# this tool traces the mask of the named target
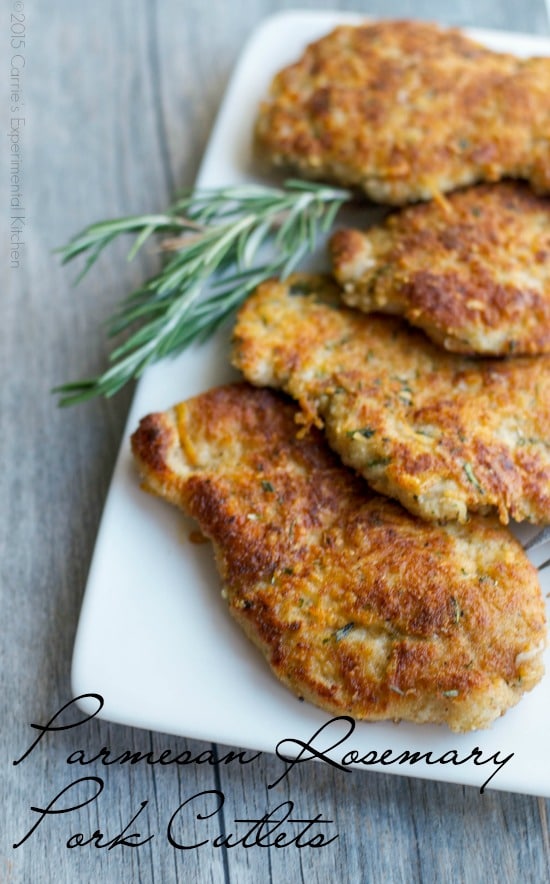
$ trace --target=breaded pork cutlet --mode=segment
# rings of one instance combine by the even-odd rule
[[[445,29],[429,23],[387,20],[358,26],[342,26],[306,48],[302,58],[275,75],[269,96],[260,108],[256,129],[257,148],[272,164],[297,170],[302,176],[333,181],[363,190],[374,201],[395,205],[420,200],[479,181],[515,177],[528,179],[537,192],[550,192],[550,58],[523,59],[493,52],[454,29]]]
[[[467,520],[469,512],[498,512],[501,521],[550,522],[550,356],[528,357],[501,360],[468,358],[445,352],[408,324],[391,316],[368,315],[340,306],[337,286],[327,278],[305,275],[291,278],[285,283],[273,280],[261,285],[240,310],[234,332],[234,363],[254,385],[282,388],[301,404],[303,422],[325,427],[329,443],[348,465],[360,472],[376,490],[397,499],[412,512],[426,519]]]
[[[238,384],[212,390],[170,410],[147,416],[132,437],[132,448],[146,488],[185,510],[198,521],[201,531],[212,540],[230,611],[265,656],[273,671],[293,692],[334,713],[346,713],[362,719],[401,719],[448,724],[456,732],[486,727],[543,676],[542,652],[546,635],[544,606],[535,571],[513,536],[495,521],[473,516],[467,526],[428,524],[412,516],[395,503],[373,493],[335,458],[318,430],[297,439],[294,404],[269,391]]]
[[[525,185],[518,182],[502,182],[491,185],[479,185],[451,194],[444,203],[437,201],[416,205],[391,214],[384,222],[363,232],[351,229],[336,231],[331,240],[333,274],[343,288],[345,302],[366,312],[378,311],[402,315],[411,323],[422,328],[434,341],[450,351],[493,355],[536,354],[550,351],[550,198],[537,196]]]

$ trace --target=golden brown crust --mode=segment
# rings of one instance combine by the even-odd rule
[[[527,178],[538,192],[550,192],[550,58],[521,59],[489,50],[456,31],[421,22],[388,20],[356,27],[342,26],[308,47],[299,61],[281,71],[274,79],[268,99],[262,104],[255,132],[259,149],[275,165],[296,168],[302,175],[359,187],[374,201],[397,204],[423,199],[481,180],[496,181],[505,176]]]
[[[453,193],[442,203],[434,201],[395,212],[382,223],[362,232],[353,229],[336,231],[331,241],[333,272],[343,291],[344,302],[366,312],[379,311],[402,315],[412,324],[422,328],[432,339],[450,351],[466,353],[501,354],[536,354],[550,351],[550,199],[538,196],[521,183],[502,182],[494,185],[481,185]]]
[[[339,289],[325,277],[305,276],[292,278],[286,283],[267,281],[241,308],[235,329],[234,365],[254,384],[282,388],[300,403],[305,423],[324,424],[330,445],[378,491],[396,498],[409,510],[427,519],[466,519],[471,511],[498,511],[499,519],[550,523],[550,357],[477,360],[446,353],[408,325],[392,317],[368,315],[339,306]]]
[[[198,520],[202,532],[212,540],[231,612],[266,657],[274,673],[297,694],[334,713],[347,713],[359,718],[444,722],[457,732],[487,726],[540,680],[546,633],[544,607],[535,571],[515,539],[493,520],[473,517],[467,526],[427,524],[410,515],[397,504],[374,494],[336,459],[317,430],[302,438],[296,437],[295,406],[272,392],[239,384],[213,390],[168,411],[147,417],[132,437],[132,448],[146,487],[177,504]]]

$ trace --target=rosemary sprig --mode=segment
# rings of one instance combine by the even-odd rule
[[[109,354],[110,367],[100,376],[65,384],[53,390],[61,395],[60,405],[78,403],[99,395],[111,396],[129,381],[139,377],[148,365],[166,356],[179,353],[194,340],[204,340],[219,326],[259,283],[272,276],[286,277],[315,246],[319,235],[329,230],[340,207],[353,196],[349,191],[297,180],[288,180],[282,188],[252,185],[186,192],[163,214],[135,216],[90,225],[59,250],[64,264],[84,254],[86,261],[77,281],[90,269],[104,249],[120,234],[133,234],[135,239],[128,256],[130,261],[153,234],[165,235],[163,247],[169,256],[159,272],[121,302],[108,325],[109,337],[133,329],[129,337]]]

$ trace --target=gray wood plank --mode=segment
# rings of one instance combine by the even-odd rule
[[[0,781],[4,825],[0,861],[0,880],[10,882],[145,882],[360,881],[539,882],[550,878],[548,800],[476,790],[373,773],[344,774],[319,765],[305,765],[277,789],[266,789],[280,771],[280,762],[269,755],[246,767],[120,765],[104,769],[97,763],[78,772],[64,760],[75,748],[154,751],[189,748],[195,755],[210,746],[94,720],[80,739],[77,729],[49,735],[25,762],[12,766],[31,741],[30,721],[45,722],[70,696],[69,676],[72,647],[88,566],[131,395],[128,389],[112,400],[60,412],[48,391],[54,384],[101,369],[108,351],[100,326],[117,300],[149,273],[158,259],[152,253],[127,266],[123,247],[114,247],[76,290],[50,251],[91,220],[164,207],[174,189],[192,183],[229,75],[245,39],[266,14],[296,5],[272,0],[245,0],[240,5],[177,0],[82,4],[53,0],[48,4],[24,3],[28,19],[27,67],[24,74],[26,128],[23,137],[27,243],[19,270],[5,273],[0,354],[3,469],[0,473],[0,589],[3,606],[1,719],[3,759]],[[333,819],[339,840],[313,853],[293,847],[174,850],[166,840],[167,821],[182,801],[204,790],[219,789],[227,796],[223,814],[204,822],[187,815],[185,835],[192,841],[235,829],[235,818],[259,818],[282,801],[293,800],[297,812]],[[303,0],[301,8],[341,8],[375,14],[438,18],[453,24],[549,33],[544,0],[467,0],[443,6],[432,0],[334,3]],[[31,805],[43,806],[79,775],[103,776],[106,786],[97,801],[67,815],[46,819],[26,845],[11,849],[32,823]],[[65,848],[66,839],[75,832],[119,832],[145,801],[149,802],[131,830],[156,837],[139,848]],[[0,78],[0,107],[7,108],[7,77]],[[0,254],[7,267],[7,240],[2,236]]]

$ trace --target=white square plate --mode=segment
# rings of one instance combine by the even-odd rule
[[[275,679],[260,654],[249,642],[227,613],[209,544],[197,546],[188,541],[193,524],[163,502],[141,492],[127,442],[141,417],[236,377],[228,363],[228,332],[224,332],[204,345],[191,348],[175,360],[167,360],[149,369],[138,385],[104,511],[85,594],[74,652],[72,679],[74,696],[95,692],[104,696],[103,718],[136,727],[269,752],[284,738],[308,740],[331,716],[297,699]],[[426,763],[368,768],[480,787],[495,770],[490,788],[550,796],[550,769],[546,746],[550,729],[550,675],[489,730],[465,735],[453,735],[444,727],[383,723],[361,723],[339,753],[356,748],[360,757],[370,750],[431,752],[434,760],[453,749],[464,760],[478,746],[486,765]],[[251,134],[258,105],[276,71],[299,56],[305,44],[327,32],[340,21],[358,22],[358,16],[331,13],[293,12],[270,17],[253,35],[233,76],[206,151],[197,185],[207,187],[252,181]],[[477,30],[473,36],[495,49],[526,55],[550,55],[549,39]],[[498,771],[490,755],[514,756]],[[540,563],[548,554],[548,547],[533,552],[533,561]],[[544,595],[550,591],[549,569],[542,572]],[[95,712],[96,705],[81,702],[84,709]]]

